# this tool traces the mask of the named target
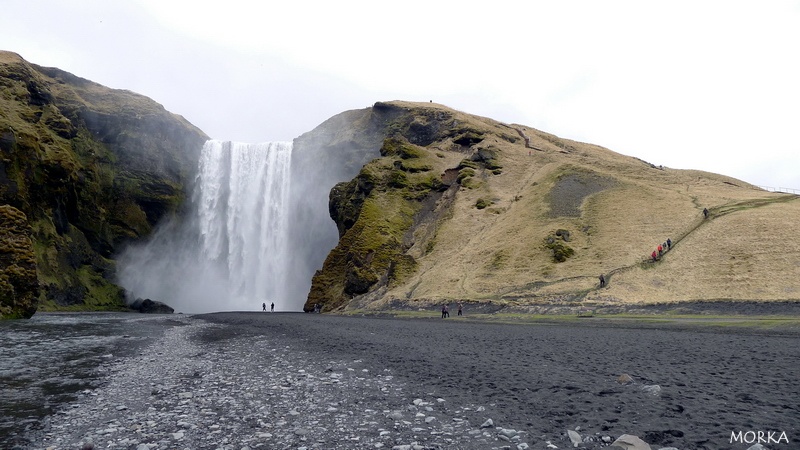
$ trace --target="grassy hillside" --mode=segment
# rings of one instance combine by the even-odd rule
[[[596,146],[567,140],[524,126],[503,124],[428,103],[390,102],[391,107],[404,113],[387,125],[386,134],[411,143],[428,169],[447,185],[447,174],[463,174],[447,190],[409,198],[406,186],[391,186],[390,176],[418,177],[401,156],[385,152],[382,158],[364,167],[361,177],[370,172],[380,188],[361,193],[362,203],[371,207],[378,203],[385,212],[397,207],[398,192],[407,206],[405,226],[382,235],[396,235],[404,258],[414,262],[400,280],[390,278],[383,266],[376,268],[367,260],[380,259],[381,249],[359,247],[357,235],[381,224],[382,216],[361,215],[346,232],[332,255],[349,255],[349,263],[337,264],[331,256],[313,284],[310,302],[334,300],[329,306],[347,305],[351,308],[385,308],[391,305],[424,306],[443,301],[489,302],[506,305],[625,303],[646,303],[697,300],[773,300],[800,299],[800,230],[791,223],[800,211],[800,197],[763,191],[740,180],[705,172],[664,168]],[[315,292],[327,277],[346,272],[357,261],[358,271],[373,270],[369,290]],[[655,264],[648,259],[651,252],[670,237],[674,247]],[[609,284],[601,290],[597,277],[604,273]],[[428,139],[421,139],[420,129],[430,131]],[[708,220],[703,217],[704,207],[711,211]]]

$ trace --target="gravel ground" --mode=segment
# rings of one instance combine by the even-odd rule
[[[753,334],[741,329],[733,332],[640,328],[632,326],[508,325],[471,322],[455,318],[416,320],[277,313],[222,313],[198,316],[172,316],[184,325],[169,328],[162,337],[135,356],[109,361],[107,382],[45,421],[32,439],[32,448],[65,449],[95,448],[148,449],[349,449],[372,448],[411,449],[572,448],[601,449],[624,434],[638,436],[656,449],[749,449],[753,443],[731,442],[731,433],[770,432],[780,442],[763,444],[768,449],[800,449],[800,384],[797,377],[800,352],[797,335]],[[623,373],[631,379],[620,384]]]

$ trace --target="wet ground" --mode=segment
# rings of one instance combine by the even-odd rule
[[[158,317],[127,313],[37,313],[31,320],[0,321],[0,418],[0,449],[12,448],[20,441],[22,433],[37,426],[42,418],[52,414],[63,405],[76,399],[81,392],[99,386],[103,381],[102,363],[129,356],[147,343],[161,335],[167,323],[164,316]]]

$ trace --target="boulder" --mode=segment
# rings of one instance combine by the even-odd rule
[[[642,391],[653,396],[658,396],[661,394],[662,388],[658,385],[645,385],[641,387]]]
[[[623,373],[617,378],[617,382],[624,385],[629,384],[633,382],[633,378],[629,375],[625,373]]]
[[[652,450],[649,444],[648,444],[636,436],[626,434],[621,436],[616,440],[612,443],[611,448],[618,447],[624,450]]]
[[[131,309],[138,311],[141,313],[160,314],[170,314],[174,313],[174,309],[164,303],[158,301],[154,301],[150,299],[136,299],[130,306]]]
[[[567,433],[569,438],[573,445],[573,447],[577,447],[581,445],[583,442],[583,440],[579,433],[575,431],[571,430],[567,430]]]

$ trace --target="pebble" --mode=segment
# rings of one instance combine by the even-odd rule
[[[31,432],[31,447],[52,450],[73,450],[95,442],[100,448],[148,450],[201,448],[219,450],[366,448],[402,450],[461,449],[530,449],[536,442],[525,442],[527,433],[508,424],[497,428],[490,409],[482,405],[456,405],[433,393],[422,397],[409,395],[411,389],[387,369],[367,368],[362,360],[316,359],[284,342],[262,336],[236,337],[202,343],[196,336],[220,326],[185,316],[171,316],[170,321],[183,322],[183,326],[170,327],[161,338],[135,356],[105,360],[99,370],[106,373],[106,381],[96,389],[82,391],[75,402],[43,420],[40,429]],[[570,446],[565,435],[554,430],[550,440]],[[547,440],[547,448],[559,448]]]

